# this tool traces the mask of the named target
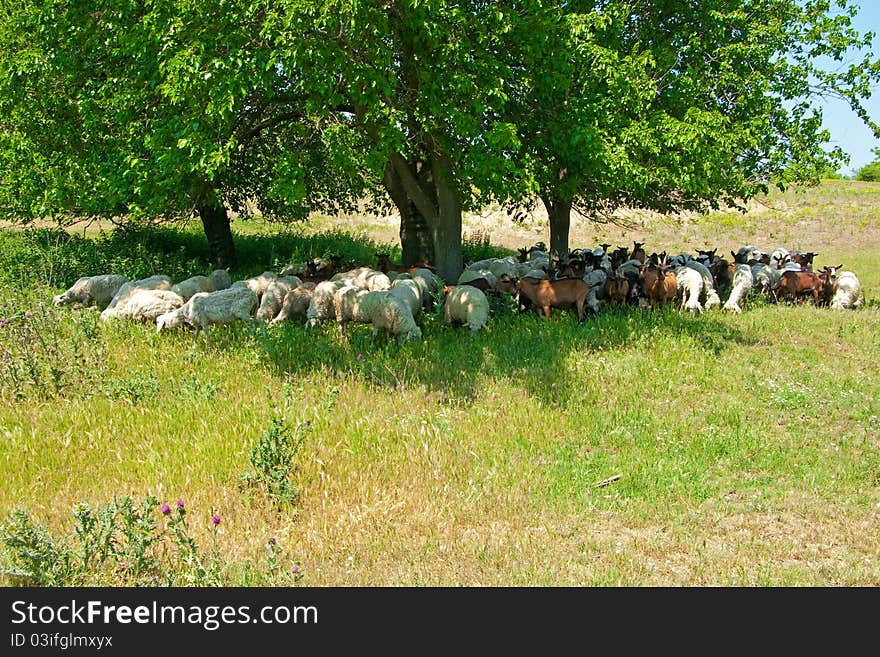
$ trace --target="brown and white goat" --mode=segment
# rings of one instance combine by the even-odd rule
[[[826,282],[824,271],[820,276],[811,271],[782,271],[781,278],[776,294],[779,301],[789,296],[796,302],[799,297],[809,294],[812,296],[814,304],[818,306],[820,302],[820,295]]]

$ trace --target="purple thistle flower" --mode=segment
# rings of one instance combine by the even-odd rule
[[[268,543],[271,545],[276,545],[277,541],[277,539],[273,536],[268,539]]]
[[[294,574],[294,575],[299,573],[300,571],[299,567],[295,564],[291,566],[291,573]]]
[[[359,353],[356,358],[359,361],[363,360],[363,354]]]
[[[179,499],[177,502],[178,511],[181,513],[185,513],[185,505],[183,500]]]
[[[29,319],[34,316],[33,315],[30,311],[26,311],[25,313],[24,311],[24,317],[25,319]]]
[[[215,514],[212,519],[212,521],[215,526],[220,524],[221,520],[220,516]]]
[[[161,508],[162,515],[166,515],[170,514],[171,510],[169,505],[167,504],[163,504]]]

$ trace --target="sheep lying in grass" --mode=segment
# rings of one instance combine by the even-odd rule
[[[316,284],[307,282],[290,290],[285,298],[280,311],[272,321],[273,324],[296,319],[306,319],[307,310],[308,310]]]
[[[302,280],[295,276],[281,277],[270,281],[260,298],[260,303],[256,315],[257,320],[268,322],[274,320],[281,310],[287,295],[290,291],[302,284]]]
[[[86,306],[94,304],[103,310],[111,301],[121,286],[128,282],[124,276],[113,274],[99,275],[79,278],[74,284],[63,293],[53,297],[53,304],[59,306],[74,303],[80,303]]]
[[[447,323],[454,324],[462,324],[468,327],[473,335],[486,326],[488,321],[489,307],[488,299],[483,291],[470,285],[457,285],[444,288],[445,293],[444,308],[444,318]]]
[[[862,293],[859,279],[853,272],[845,271],[838,274],[833,286],[833,296],[830,304],[830,308],[836,310],[854,309],[860,307],[864,301],[864,297]]]
[[[102,317],[106,322],[110,319],[130,319],[141,321],[154,322],[159,316],[177,309],[183,305],[184,300],[178,293],[168,290],[135,289],[122,300],[116,306],[106,318],[102,313]]]
[[[128,282],[120,286],[110,302],[101,314],[100,318],[105,321],[111,319],[115,314],[115,308],[136,290],[165,290],[170,291],[172,286],[171,279],[165,275],[155,275],[146,278]]]
[[[157,332],[183,324],[187,324],[196,328],[195,339],[197,339],[200,331],[204,331],[207,340],[209,337],[209,325],[231,323],[237,321],[253,321],[253,315],[258,303],[257,295],[248,286],[233,286],[229,288],[211,293],[197,293],[179,308],[157,317]]]
[[[732,278],[732,288],[729,296],[723,307],[724,310],[731,310],[738,314],[742,312],[740,304],[753,285],[753,276],[751,267],[746,264],[737,264]]]
[[[187,302],[196,292],[212,292],[230,287],[231,281],[229,274],[226,270],[219,269],[213,271],[210,276],[196,275],[179,282],[172,286],[171,290],[182,297]]]
[[[381,333],[386,333],[396,338],[399,345],[407,341],[420,341],[422,334],[421,329],[416,323],[407,304],[386,291],[376,291],[367,293],[360,301],[360,311],[365,320],[373,325],[373,335],[374,339]]]

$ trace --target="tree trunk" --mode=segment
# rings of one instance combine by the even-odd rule
[[[389,162],[384,173],[384,185],[401,216],[400,226],[401,256],[402,264],[407,266],[420,262],[434,263],[433,247],[430,230],[427,222],[411,199],[406,195],[400,177]]]
[[[452,285],[456,283],[464,267],[461,244],[462,224],[462,214],[460,201],[450,174],[451,162],[441,153],[435,153],[432,159],[432,176],[437,204],[437,211],[432,228],[435,258],[433,263],[439,276],[446,282]]]
[[[455,284],[463,269],[463,258],[461,246],[462,215],[460,199],[451,173],[451,163],[436,145],[431,144],[429,161],[417,160],[407,160],[397,153],[393,154],[385,170],[384,184],[396,206],[401,211],[401,238],[405,264],[411,264],[406,258],[411,257],[414,263],[420,259],[413,257],[418,254],[428,254],[427,260],[443,280],[450,284]]]
[[[226,210],[221,204],[213,203],[206,201],[199,205],[199,213],[208,243],[211,263],[215,269],[230,269],[236,266],[235,247],[231,231],[229,219]]]
[[[550,230],[550,253],[554,254],[556,258],[563,258],[569,254],[569,242],[570,220],[572,205],[570,201],[558,199],[548,194],[542,194],[541,198],[547,210]]]

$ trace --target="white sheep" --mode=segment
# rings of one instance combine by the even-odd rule
[[[781,281],[782,274],[780,270],[768,264],[759,263],[752,265],[753,288],[758,290],[767,297],[774,295]]]
[[[494,289],[497,284],[498,278],[489,269],[479,270],[465,269],[458,278],[457,284],[461,285],[481,279],[486,280],[490,287]]]
[[[259,299],[260,299],[271,282],[279,277],[274,272],[268,271],[264,271],[262,274],[248,279],[241,280],[231,284],[231,286],[245,286],[255,293]]]
[[[368,321],[361,311],[361,302],[370,292],[357,285],[348,284],[339,288],[335,291],[333,299],[335,316],[339,329],[340,335],[345,335],[345,327],[348,322],[366,323]]]
[[[111,319],[129,319],[152,322],[162,315],[180,308],[185,300],[178,294],[170,290],[152,289],[135,289],[121,301],[106,315],[101,316],[104,321]]]
[[[409,279],[398,279],[392,283],[389,294],[397,297],[404,301],[409,306],[414,318],[418,318],[423,307],[422,288],[417,280]]]
[[[87,306],[94,304],[103,309],[109,304],[121,286],[127,282],[126,277],[116,274],[106,274],[87,277],[81,277],[69,288],[63,293],[53,297],[53,304],[59,306],[77,302]]]
[[[281,310],[287,295],[290,291],[302,284],[301,278],[294,276],[282,277],[271,280],[260,298],[260,303],[256,315],[256,319],[261,321],[270,322],[278,315]]]
[[[360,311],[365,319],[373,326],[373,339],[380,333],[387,333],[396,337],[398,345],[408,341],[420,341],[422,334],[421,329],[416,323],[408,306],[398,298],[391,296],[389,291],[376,291],[367,293],[360,301]]]
[[[207,340],[209,337],[209,325],[224,324],[239,321],[253,321],[253,315],[259,301],[256,294],[248,286],[233,286],[226,289],[208,293],[197,293],[179,308],[159,316],[156,320],[158,332],[184,324],[192,325],[196,330],[194,339],[197,339],[200,331],[204,331]]]
[[[745,297],[753,285],[753,279],[752,270],[750,266],[746,264],[737,264],[732,279],[732,288],[729,297],[723,307],[724,310],[731,310],[737,313],[741,313],[740,303]]]
[[[837,278],[833,286],[833,295],[830,308],[837,310],[854,309],[860,307],[864,301],[864,297],[862,293],[859,279],[853,272],[845,271],[838,274]]]
[[[329,320],[335,318],[334,295],[338,289],[351,284],[351,281],[343,280],[331,281],[323,281],[317,284],[312,294],[309,306],[306,313],[306,326],[310,328],[315,326],[322,321]]]
[[[702,276],[697,270],[687,266],[681,266],[674,269],[678,293],[682,300],[681,308],[697,314],[701,313],[703,309],[699,300],[700,296],[703,291],[704,284]]]
[[[147,290],[171,290],[172,284],[170,277],[163,275],[155,275],[143,279],[127,282],[120,286],[107,306],[101,314],[101,319],[105,321],[109,320],[114,314],[115,307],[122,302],[131,294],[136,290],[140,289]]]
[[[703,306],[706,310],[721,306],[720,298],[717,292],[714,288],[714,280],[710,270],[702,263],[695,259],[687,262],[685,266],[698,272],[701,276],[703,284],[702,289],[703,289],[704,301]]]
[[[210,276],[198,275],[193,276],[177,283],[172,286],[171,290],[182,297],[186,301],[194,294],[198,292],[211,292],[230,287],[231,281],[229,274],[226,270],[219,269],[212,272]]]
[[[472,336],[487,325],[489,310],[488,298],[480,289],[467,285],[449,286],[444,302],[444,318],[446,322],[452,324],[456,323],[466,325],[470,330]]]
[[[315,283],[307,282],[290,290],[285,298],[280,311],[272,321],[273,324],[298,318],[305,319],[308,308],[310,304],[313,292],[316,286]]]

